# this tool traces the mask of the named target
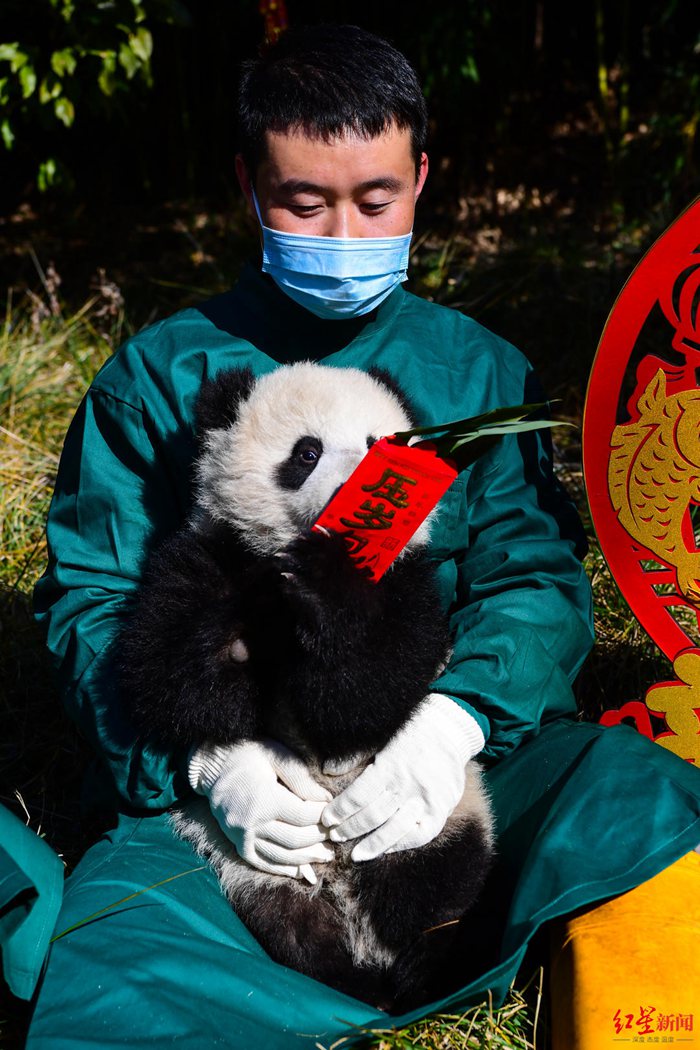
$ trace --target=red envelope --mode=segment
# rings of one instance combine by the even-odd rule
[[[458,471],[423,442],[419,447],[395,443],[390,436],[374,443],[356,469],[327,506],[315,524],[346,536],[351,556],[360,568],[369,568],[373,582],[379,580],[405,546],[457,476]]]

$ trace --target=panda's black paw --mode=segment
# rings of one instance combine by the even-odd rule
[[[325,530],[321,531],[310,531],[292,542],[277,557],[278,568],[288,582],[289,588],[316,595],[327,601],[345,598],[349,586],[352,590],[363,581],[363,572],[355,566],[349,555],[347,543],[342,535]]]
[[[311,531],[291,543],[275,558],[283,581],[282,588],[297,615],[302,617],[306,624],[316,630],[323,628],[333,616],[344,610],[357,609],[358,603],[364,605],[369,590],[368,572],[357,567],[350,557],[347,544],[342,535],[323,530],[323,532]]]

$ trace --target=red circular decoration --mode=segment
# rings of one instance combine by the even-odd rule
[[[630,276],[612,309],[601,338],[589,382],[583,426],[584,473],[592,519],[604,556],[622,593],[640,623],[670,660],[699,642],[698,619],[700,612],[700,555],[694,534],[690,508],[700,502],[700,399],[696,369],[700,369],[700,201],[699,197],[652,246]]]

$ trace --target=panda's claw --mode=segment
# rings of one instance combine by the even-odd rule
[[[285,550],[286,568],[291,569],[303,581],[304,587],[319,596],[323,594],[323,601],[332,600],[331,595],[336,591],[345,596],[348,584],[354,581],[356,570],[349,558],[347,546],[343,537],[322,527],[315,526],[312,530],[296,538]]]
[[[248,648],[246,644],[241,637],[236,637],[229,646],[228,651],[229,659],[238,664],[242,664],[248,662],[250,655]]]

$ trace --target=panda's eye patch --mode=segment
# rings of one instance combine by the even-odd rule
[[[276,468],[276,481],[281,488],[288,490],[299,490],[316,466],[323,453],[323,445],[320,439],[309,435],[306,435],[298,439],[286,460]]]

